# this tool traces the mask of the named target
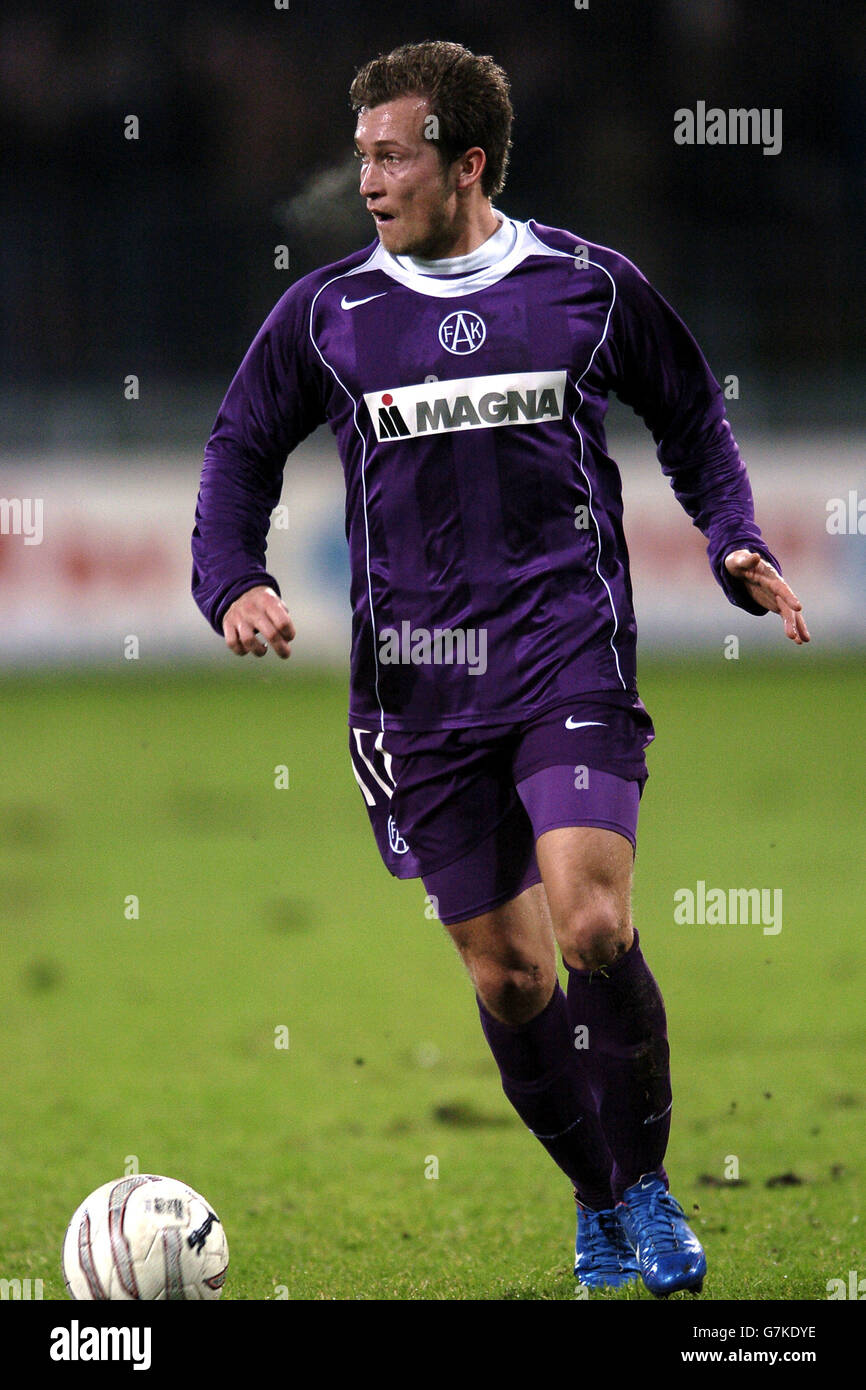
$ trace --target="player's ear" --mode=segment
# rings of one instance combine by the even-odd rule
[[[486,156],[484,150],[480,147],[473,147],[468,150],[455,162],[457,167],[457,180],[456,187],[461,190],[467,189],[479,181],[486,165]]]

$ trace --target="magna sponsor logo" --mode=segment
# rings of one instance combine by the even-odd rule
[[[411,438],[461,430],[536,423],[563,418],[566,380],[566,370],[473,377],[433,382],[368,393],[364,396],[379,442]]]

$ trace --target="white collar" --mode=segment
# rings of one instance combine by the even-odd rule
[[[437,259],[428,259],[412,256],[396,256],[392,258],[404,271],[429,276],[467,275],[494,265],[510,253],[517,239],[518,231],[514,222],[498,212],[499,225],[495,233],[474,250],[464,255]]]
[[[367,260],[346,274],[355,275],[379,269],[391,279],[419,294],[435,298],[446,299],[467,296],[486,289],[506,277],[529,255],[542,254],[566,254],[552,251],[538,240],[527,223],[504,218],[505,225],[477,250],[483,252],[483,262],[479,268],[467,274],[453,273],[464,258],[446,258],[447,273],[437,275],[421,273],[400,263],[408,258],[391,256],[378,241]],[[497,259],[490,260],[490,245],[509,227],[513,229],[513,243],[508,251]],[[478,251],[469,254],[474,257]]]

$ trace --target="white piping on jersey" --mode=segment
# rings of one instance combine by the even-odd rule
[[[620,625],[611,588],[600,568],[601,546],[601,532],[593,506],[593,491],[591,482],[584,465],[584,442],[582,432],[577,421],[577,414],[584,404],[584,397],[579,384],[589,371],[595,356],[607,337],[610,320],[616,300],[616,286],[613,278],[605,267],[596,262],[587,260],[585,264],[594,266],[602,271],[611,282],[612,295],[602,334],[580,376],[572,383],[580,399],[578,409],[570,418],[580,443],[579,467],[587,487],[589,496],[588,507],[596,530],[597,544],[595,567],[596,572],[608,595],[614,626],[609,642],[613,654],[617,672],[623,688],[627,690],[627,684],[622,674],[618,653],[614,642]],[[547,246],[526,223],[527,233],[547,255],[559,256],[574,261],[574,256],[570,253]]]
[[[597,548],[595,569],[598,576],[607,591],[614,623],[614,628],[609,640],[609,644],[614,657],[617,673],[621,682],[623,689],[627,689],[627,685],[621,671],[618,652],[614,644],[614,640],[618,632],[619,622],[611,589],[607,580],[601,572],[599,565],[601,550],[601,536],[598,521],[593,508],[593,494],[592,485],[583,463],[584,447],[582,432],[572,415],[572,423],[580,441],[580,455],[578,463],[588,489],[589,497],[588,505],[590,514],[594,522],[597,539]],[[581,395],[581,405],[583,399]]]
[[[312,329],[313,317],[318,296],[332,283],[371,268],[379,247],[373,254],[359,266],[333,277],[320,287],[311,303],[309,318],[309,335],[314,348],[323,364],[331,373],[335,380],[353,403],[353,422],[361,440],[362,449],[361,474],[365,528],[365,557],[368,599],[370,610],[375,679],[374,684],[375,697],[380,710],[380,727],[384,732],[385,714],[379,692],[379,669],[375,612],[373,602],[370,557],[370,542],[366,482],[366,463],[367,459],[366,440],[357,420],[357,412],[359,403],[341,380],[336,371],[326,360],[314,338]]]

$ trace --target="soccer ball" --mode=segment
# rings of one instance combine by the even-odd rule
[[[220,1298],[228,1264],[228,1244],[219,1218],[204,1198],[182,1182],[167,1177],[141,1174],[124,1177],[101,1185],[78,1207],[68,1226],[62,1249],[62,1269],[68,1293],[73,1300],[210,1300]]]

